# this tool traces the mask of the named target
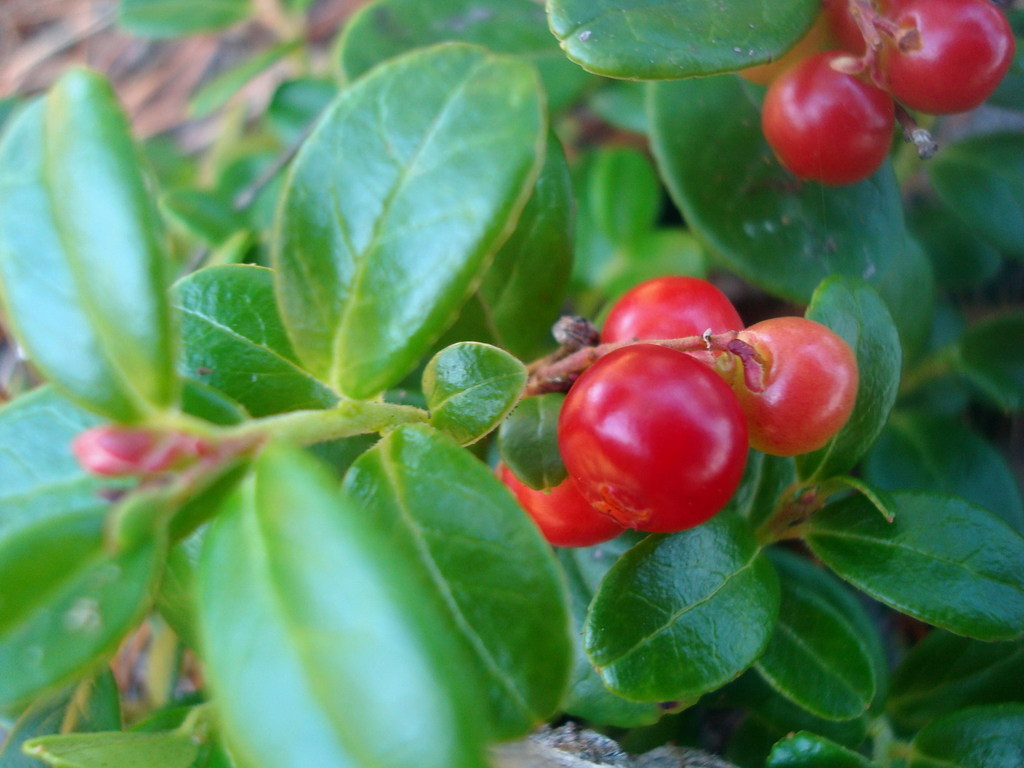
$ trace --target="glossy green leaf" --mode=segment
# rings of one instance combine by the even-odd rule
[[[244,216],[234,208],[230,199],[220,192],[193,188],[179,188],[169,191],[159,199],[161,211],[170,222],[186,232],[210,244],[218,245],[227,241],[234,235],[248,226]]]
[[[629,536],[625,536],[593,547],[557,549],[557,554],[565,574],[569,589],[571,610],[574,622],[574,665],[570,687],[562,708],[569,714],[600,725],[633,728],[650,724],[658,720],[664,712],[658,703],[635,702],[622,698],[607,688],[590,662],[582,646],[582,636],[586,613],[601,580],[608,570],[633,543]]]
[[[829,505],[811,519],[804,535],[813,552],[840,576],[868,594],[902,612],[950,631],[983,640],[1006,640],[1024,636],[1024,573],[1019,566],[1024,560],[1024,538],[991,513],[963,499],[931,493],[904,491],[891,494],[896,504],[895,521],[888,523],[876,512],[868,499],[857,495]]]
[[[347,23],[338,42],[336,56],[343,72],[350,79],[361,75],[383,61],[418,47],[424,47],[438,43],[458,41],[478,44],[500,53],[513,54],[531,63],[539,71],[552,111],[558,111],[575,101],[594,79],[567,60],[549,30],[543,7],[532,0],[432,0],[429,4],[416,0],[377,0],[363,6]]]
[[[877,764],[848,749],[817,734],[801,731],[790,736],[775,744],[767,759],[766,768],[871,768]]]
[[[490,345],[473,342],[463,342],[447,347],[436,354],[427,364],[422,379],[422,387],[430,414],[430,425],[448,434],[464,445],[475,442],[493,430],[518,402],[526,385],[527,371],[523,363],[505,351]]]
[[[897,412],[889,422],[863,465],[865,479],[878,487],[891,490],[904,489],[928,490],[958,495],[984,507],[998,515],[1019,532],[1024,532],[1024,510],[1017,481],[1000,453],[980,435],[958,419],[921,410]]]
[[[478,676],[483,680],[489,699],[484,717],[497,739],[524,734],[554,713],[565,690],[571,662],[568,614],[563,586],[552,553],[533,524],[487,467],[437,431],[424,427],[404,427],[393,432],[355,462],[347,474],[342,488],[357,502],[362,514],[371,514],[390,534],[390,555],[416,565],[425,584],[448,606],[448,634],[459,637],[470,653]]]
[[[519,480],[531,488],[540,490],[554,487],[566,479],[567,473],[558,448],[557,435],[558,418],[565,396],[560,393],[550,393],[523,399],[516,408],[502,424],[499,430],[499,449],[502,460]]]
[[[199,607],[206,680],[212,692],[222,735],[241,764],[251,768],[292,768],[334,765],[373,765],[382,768],[405,768],[413,763],[428,768],[480,768],[484,766],[473,685],[461,673],[466,667],[461,648],[453,642],[443,610],[405,559],[396,557],[386,530],[364,509],[338,492],[336,479],[314,459],[295,449],[271,446],[256,460],[254,476],[233,495],[206,535],[198,573]]]
[[[0,748],[0,768],[39,768],[42,764],[22,753],[22,744],[35,737],[66,731],[82,732],[112,730],[121,727],[121,714],[118,688],[112,672],[106,669],[94,678],[83,680],[37,699],[20,716],[3,739]]]
[[[990,318],[973,325],[954,348],[953,366],[989,399],[1005,410],[1024,410],[1024,314],[1013,313]]]
[[[652,228],[660,211],[661,189],[657,176],[646,156],[637,149],[625,147],[610,147],[598,151],[590,160],[585,198],[594,222],[612,243],[625,244],[635,240]]]
[[[198,648],[199,633],[196,600],[196,573],[204,535],[206,529],[202,528],[169,549],[167,560],[156,598],[156,607],[166,622],[188,647]]]
[[[588,104],[598,115],[611,124],[621,129],[643,134],[649,132],[646,111],[646,85],[641,82],[607,80],[601,83],[601,87],[590,96]]]
[[[809,28],[820,6],[812,0],[781,0],[770,5],[744,2],[725,7],[710,0],[547,0],[550,24],[567,55],[590,71],[607,76],[634,79],[671,79],[705,75],[736,70],[775,59],[793,45]]]
[[[918,733],[911,745],[907,768],[1018,768],[1024,760],[1024,704],[1010,704],[966,709],[939,719]]]
[[[751,526],[756,528],[773,514],[781,496],[797,480],[793,458],[769,456],[758,451],[750,449],[740,485],[725,509],[735,511],[747,519]]]
[[[969,138],[944,148],[927,167],[930,180],[942,199],[966,224],[1004,253],[1024,259],[1024,134],[1014,133],[990,134]]]
[[[707,273],[707,253],[700,241],[684,228],[661,228],[645,233],[624,247],[617,248],[614,259],[605,267],[599,283],[609,298],[607,306],[611,306],[617,298],[636,285],[644,281],[667,275],[681,275],[704,277]]]
[[[142,178],[126,122],[107,84],[97,75],[78,70],[65,74],[46,101],[25,108],[12,123],[0,147],[0,285],[12,325],[32,361],[48,377],[88,407],[119,420],[134,420],[147,410],[171,404],[176,396],[169,309],[164,294],[167,278],[167,258],[160,239],[158,220]]]
[[[813,714],[831,720],[851,720],[867,711],[877,692],[876,679],[884,673],[884,658],[876,665],[875,651],[881,648],[870,622],[854,602],[836,598],[837,585],[827,583],[828,577],[809,563],[782,551],[774,552],[773,562],[780,577],[781,599],[778,623],[764,652],[754,667],[777,691]]]
[[[909,731],[920,729],[936,718],[967,706],[1022,701],[1021,681],[1024,677],[1024,641],[996,643],[982,642],[937,630],[930,633],[905,656],[894,672],[892,690],[888,705],[889,714],[897,724]]]
[[[117,766],[139,765],[148,768],[190,768],[199,754],[199,745],[189,734],[182,732],[140,733],[115,731],[111,732],[43,736],[26,742],[23,748],[26,753],[43,761],[56,768],[113,768]]]
[[[252,11],[251,0],[153,0],[120,0],[118,19],[119,24],[135,35],[159,38],[168,38],[218,30],[246,19]]]
[[[830,328],[847,342],[856,355],[859,376],[857,395],[853,411],[846,425],[823,448],[797,458],[797,467],[801,477],[823,479],[846,473],[852,469],[876,439],[884,426],[895,402],[899,386],[901,367],[901,350],[899,336],[885,304],[874,289],[859,279],[842,276],[835,276],[825,280],[815,292],[804,316]]]
[[[266,120],[271,130],[286,144],[291,144],[299,139],[312,125],[338,93],[338,85],[332,80],[309,77],[286,81],[280,84],[274,92],[266,112]]]
[[[593,601],[586,622],[584,640],[586,652],[610,689],[628,698],[643,701],[664,701],[682,699],[708,692],[733,679],[756,660],[769,640],[778,612],[779,593],[776,576],[768,560],[760,553],[747,522],[736,515],[723,514],[693,529],[663,537],[649,537],[624,555],[608,573]]]
[[[568,284],[573,255],[573,213],[575,204],[570,176],[561,143],[553,135],[548,138],[545,163],[529,200],[520,217],[513,233],[498,252],[484,276],[473,301],[479,305],[492,341],[526,361],[538,357],[554,347],[550,328],[557,319]]]
[[[256,417],[293,410],[329,407],[337,402],[337,396],[326,386],[300,367],[279,315],[273,291],[273,273],[269,269],[245,265],[226,265],[197,271],[177,282],[172,295],[173,305],[181,312],[184,353],[180,365],[181,374],[213,387],[237,401]]]
[[[812,182],[798,183],[776,163],[761,131],[757,89],[734,76],[723,76],[649,85],[649,104],[652,121],[652,145],[662,178],[691,228],[709,243],[729,268],[757,286],[785,298],[806,303],[821,280],[835,273],[868,279],[875,285],[885,281],[889,271],[896,269],[904,247],[899,189],[888,165],[864,182],[840,187],[824,187]]]
[[[317,376],[354,398],[375,395],[402,378],[450,323],[489,260],[510,231],[528,197],[543,158],[544,131],[540,90],[529,65],[467,45],[451,44],[411,53],[378,68],[342,94],[299,153],[286,183],[274,245],[277,288],[283,317],[299,359]]]
[[[936,278],[941,286],[952,291],[958,291],[982,284],[994,277],[1001,265],[1002,259],[995,247],[973,233],[948,207],[932,198],[912,206],[907,212],[908,227],[924,248],[933,265]]]
[[[205,83],[192,97],[189,103],[189,112],[192,117],[204,117],[222,106],[253,78],[271,67],[298,47],[297,42],[285,42],[272,46],[225,71]]]

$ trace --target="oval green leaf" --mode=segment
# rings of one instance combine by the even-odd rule
[[[556,552],[565,574],[569,589],[571,610],[574,622],[574,664],[570,687],[562,708],[567,713],[596,724],[626,728],[636,728],[656,722],[664,712],[658,703],[630,701],[614,693],[606,687],[584,651],[581,641],[586,614],[600,581],[615,562],[634,543],[632,537],[624,536],[601,545],[585,548],[559,548]]]
[[[558,111],[570,105],[593,83],[593,78],[567,60],[549,30],[543,6],[532,0],[431,0],[430,4],[416,0],[379,0],[364,5],[346,24],[337,45],[336,57],[344,74],[351,79],[361,75],[383,61],[416,48],[444,42],[463,42],[481,45],[499,53],[512,54],[536,66],[546,90],[551,110]]]
[[[788,736],[774,745],[767,759],[766,768],[874,768],[876,764],[836,743],[816,734],[803,731]]]
[[[734,511],[746,518],[751,526],[756,528],[774,513],[779,500],[789,487],[797,481],[794,460],[789,457],[769,456],[751,448],[740,485],[725,509]]]
[[[799,184],[775,161],[761,131],[758,90],[738,77],[723,76],[649,85],[649,113],[652,117],[652,147],[663,179],[689,225],[712,246],[728,267],[759,287],[785,298],[806,303],[821,280],[835,273],[868,279],[876,285],[890,278],[886,273],[897,268],[904,249],[904,229],[899,190],[890,167],[886,166],[864,182],[840,187],[826,187],[810,182]]]
[[[850,720],[867,711],[877,692],[876,678],[884,674],[884,660],[876,665],[875,651],[881,648],[870,621],[855,602],[835,599],[838,585],[826,583],[827,576],[805,561],[780,551],[772,558],[780,578],[781,596],[779,620],[764,652],[754,667],[777,691],[813,714],[831,720]]]
[[[218,109],[227,102],[251,80],[296,49],[299,44],[294,41],[277,44],[264,50],[221,73],[204,84],[191,98],[189,104],[189,112],[192,117],[204,117]]]
[[[351,397],[370,397],[403,377],[451,322],[489,260],[510,231],[527,200],[543,159],[544,133],[542,100],[536,77],[527,64],[468,45],[450,44],[411,53],[381,66],[342,94],[301,149],[286,182],[274,242],[277,292],[285,323],[298,356],[312,373]]]
[[[1019,768],[1024,758],[1024,704],[1009,704],[967,709],[939,719],[918,733],[911,744],[908,768]]]
[[[0,285],[16,336],[44,375],[88,407],[117,420],[131,421],[153,408],[172,404],[177,395],[170,313],[165,296],[168,260],[162,245],[159,226],[125,120],[107,84],[98,75],[76,70],[64,76],[45,102],[37,102],[21,112],[5,134],[0,150]]]
[[[43,761],[56,768],[106,768],[135,765],[151,768],[191,768],[199,755],[200,745],[186,732],[139,733],[114,731],[108,732],[43,736],[26,742],[23,748],[26,754]]]
[[[182,316],[183,354],[180,365],[182,375],[211,386],[240,403],[255,417],[302,409],[326,408],[335,404],[338,398],[328,387],[300,367],[283,326],[274,297],[272,271],[261,267],[242,265],[227,265],[199,270],[175,283],[171,300]]]
[[[811,519],[804,536],[815,555],[852,585],[901,612],[956,633],[983,640],[1008,640],[1024,636],[1024,574],[1020,566],[1024,559],[1024,539],[993,514],[965,500],[933,493],[904,491],[891,494],[897,510],[892,523],[879,516],[871,501],[859,495],[831,504]]]
[[[889,422],[863,465],[864,476],[870,483],[888,490],[906,489],[927,490],[960,496],[986,508],[999,516],[1018,531],[1024,533],[1024,508],[1017,482],[1002,455],[988,442],[959,419],[924,411],[901,411],[897,412]]]
[[[399,558],[419,569],[423,580],[445,604],[449,615],[446,633],[461,639],[489,696],[486,711],[477,714],[490,724],[491,734],[500,739],[525,734],[554,713],[564,693],[571,664],[568,608],[556,561],[537,529],[487,467],[434,429],[418,426],[397,429],[356,461],[347,473],[342,487],[363,513],[372,517],[390,534],[390,559]]]
[[[722,514],[695,528],[671,535],[649,537],[625,554],[608,573],[595,596],[586,620],[584,639],[586,651],[608,687],[627,698],[642,701],[664,701],[684,699],[711,691],[736,677],[756,660],[769,640],[778,613],[779,595],[777,579],[768,559],[761,554],[747,522],[733,514]]]
[[[953,366],[999,408],[1016,411],[1024,410],[1024,314],[1017,312],[989,318],[973,325],[953,349]]]
[[[1003,252],[1024,259],[1024,134],[1013,132],[972,137],[944,148],[927,167],[930,179],[942,199],[968,226]]]
[[[518,402],[526,385],[527,373],[525,365],[510,354],[494,346],[473,342],[462,342],[447,347],[436,354],[428,363],[422,378],[422,387],[430,414],[430,425],[448,434],[462,445],[473,443],[492,431]]]
[[[653,228],[661,207],[661,187],[657,176],[646,155],[637,149],[626,147],[610,147],[599,150],[590,158],[584,199],[590,210],[590,218],[608,240],[617,245],[627,245],[637,240]],[[625,196],[622,190],[630,190]]]
[[[205,0],[197,4],[194,0],[121,0],[118,10],[119,24],[135,35],[159,38],[168,38],[218,30],[243,20],[248,17],[252,10],[250,0]]]
[[[821,480],[846,473],[853,468],[876,439],[885,425],[896,399],[901,373],[901,351],[899,335],[884,302],[874,289],[860,279],[837,275],[826,279],[815,292],[804,316],[830,328],[847,342],[856,355],[859,377],[858,389],[853,412],[844,427],[823,448],[797,458],[797,467],[801,477]]]
[[[557,440],[557,425],[560,412],[565,396],[559,392],[524,398],[516,408],[501,425],[498,435],[500,453],[502,460],[519,480],[532,489],[541,490],[554,487],[566,479],[567,473],[559,451]]]
[[[606,76],[633,79],[672,79],[706,75],[737,70],[777,58],[792,46],[809,28],[820,6],[814,0],[781,0],[770,5],[744,2],[724,6],[713,0],[548,0],[550,25],[568,56],[590,71]]]
[[[1021,694],[1020,680],[1024,678],[1024,641],[996,643],[982,642],[938,630],[930,633],[906,655],[894,672],[891,695],[887,705],[889,714],[899,726],[908,731],[920,729],[939,716],[949,714],[962,707],[1018,701]]]
[[[473,681],[464,678],[462,649],[453,643],[441,608],[404,559],[395,557],[386,532],[360,507],[340,494],[332,474],[313,459],[296,449],[271,446],[256,460],[254,475],[227,501],[206,536],[198,570],[198,601],[206,679],[213,695],[221,732],[242,764],[256,768],[307,768],[311,766],[371,764],[383,768],[405,768],[413,763],[428,768],[484,768]]]

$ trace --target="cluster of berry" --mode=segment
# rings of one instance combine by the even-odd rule
[[[1004,76],[1014,58],[1014,34],[1003,12],[989,0],[823,0],[823,11],[810,33],[777,63],[744,71],[745,77],[769,86],[762,109],[762,126],[767,141],[783,165],[800,178],[838,185],[855,182],[872,174],[882,164],[890,149],[894,120],[904,108],[935,115],[962,112],[977,107],[988,98]],[[840,50],[819,50],[831,46]]]
[[[710,282],[690,277],[663,277],[640,284],[615,303],[601,333],[601,343],[611,348],[584,371],[569,389],[558,421],[558,443],[569,477],[551,490],[534,490],[521,483],[506,466],[499,474],[553,545],[586,547],[614,537],[627,528],[650,532],[669,532],[691,528],[714,516],[730,500],[741,481],[749,446],[774,455],[791,456],[820,448],[843,427],[853,408],[858,380],[855,356],[847,344],[827,327],[801,317],[781,317],[760,322],[745,329],[731,301]],[[642,343],[673,339],[678,343]]]

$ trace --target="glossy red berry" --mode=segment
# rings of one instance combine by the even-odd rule
[[[522,483],[506,465],[500,464],[498,468],[499,478],[513,493],[519,503],[533,520],[549,543],[555,546],[568,547],[579,547],[592,546],[614,538],[623,532],[624,528],[609,517],[597,511],[585,500],[572,479],[568,478],[558,485],[545,491],[532,489]]]
[[[946,114],[970,110],[984,102],[999,84],[1013,60],[1015,47],[1013,32],[1003,12],[988,0],[896,0],[891,4],[890,17],[899,29],[896,39],[887,42],[883,49],[882,66],[892,96],[909,108],[932,114]]]
[[[567,470],[589,503],[625,526],[651,532],[679,531],[698,525],[716,514],[728,502],[740,482],[747,454],[747,428],[735,395],[713,370],[684,353],[654,345],[634,344],[610,352],[585,371],[570,389],[561,411],[558,430],[559,446]]]
[[[139,428],[106,425],[90,429],[76,436],[72,444],[72,451],[81,466],[93,474],[109,476],[117,476],[158,473],[170,469],[183,460],[200,456],[208,450],[208,446],[200,440],[192,436],[178,433],[165,433]]]
[[[858,371],[855,355],[844,340],[824,325],[802,317],[780,317],[754,324],[738,334],[738,339],[748,345],[757,356],[746,360],[730,355],[719,357],[720,362],[731,366],[726,372],[747,420],[751,446],[765,453],[782,456],[793,456],[821,448],[844,426],[854,407],[858,385]]]
[[[864,37],[853,15],[849,0],[823,0],[823,15],[826,20],[827,31],[835,46],[845,52],[859,55],[865,53],[866,47]]]
[[[825,52],[812,56],[790,69],[774,82],[767,92],[762,111],[762,125],[765,137],[782,164],[799,178],[835,185],[852,183],[870,176],[885,160],[890,146],[894,117],[894,105],[891,97],[884,91],[838,69],[853,61],[849,55],[836,52]]]
[[[601,332],[602,343],[650,339],[668,339],[702,335],[708,328],[714,333],[743,329],[743,324],[733,304],[716,286],[706,280],[685,276],[665,276],[640,283],[625,294],[615,303],[606,320]]]

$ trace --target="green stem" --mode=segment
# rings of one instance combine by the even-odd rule
[[[818,483],[805,481],[797,481],[792,484],[780,495],[774,511],[755,531],[755,538],[762,547],[781,540],[801,538],[806,524],[815,513],[824,506],[829,497],[847,487],[837,479]]]

